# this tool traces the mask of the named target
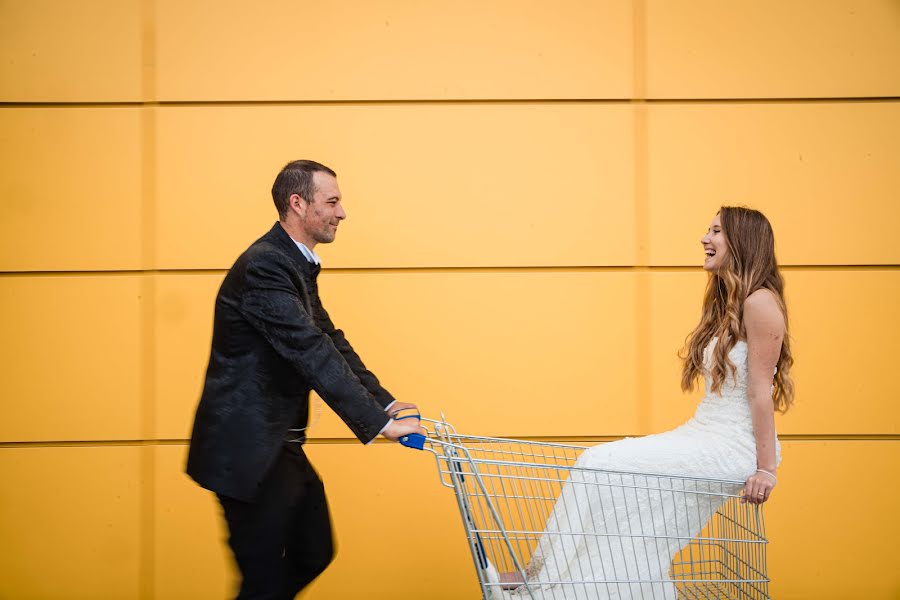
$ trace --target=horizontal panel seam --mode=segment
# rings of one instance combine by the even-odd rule
[[[658,272],[662,273],[703,272],[702,267],[694,266],[661,265],[621,266],[614,265],[574,266],[530,266],[446,266],[408,267],[400,266],[378,267],[327,267],[322,270],[326,272],[355,274],[364,273],[392,273],[396,272],[413,273],[464,272],[520,272],[527,271],[550,272]],[[69,270],[50,271],[46,270],[0,271],[0,277],[43,277],[47,276],[64,277],[95,276],[173,275],[224,275],[229,269],[173,268],[171,269]],[[849,264],[845,265],[824,264],[820,265],[779,265],[780,270],[785,272],[802,271],[824,272],[833,271],[839,272],[864,271],[895,271],[900,269],[899,264]]]
[[[100,101],[72,101],[0,102],[0,108],[88,108],[195,107],[239,107],[270,106],[278,107],[305,106],[366,106],[417,105],[454,105],[501,104],[522,105],[545,104],[555,105],[576,104],[609,104],[613,105],[650,104],[789,104],[856,103],[895,103],[900,101],[900,96],[847,96],[843,97],[775,97],[719,98],[537,98],[413,99],[357,99],[335,100],[314,99],[310,100],[179,100],[144,102]]]
[[[189,439],[151,439],[149,440],[88,440],[0,442],[0,449],[21,448],[86,447],[135,447],[158,446],[188,446]],[[780,441],[816,442],[829,441],[900,441],[900,433],[893,434],[782,434],[778,436]],[[537,442],[584,443],[597,443],[620,440],[626,437],[643,434],[632,434],[600,436],[526,436],[512,437],[508,439]],[[307,441],[307,445],[336,445],[359,446],[359,442],[353,438],[315,438]],[[377,439],[374,444],[390,445],[394,443],[383,439]]]

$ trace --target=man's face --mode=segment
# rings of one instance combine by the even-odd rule
[[[341,220],[347,217],[341,205],[341,194],[335,177],[323,172],[315,172],[313,176],[315,191],[311,202],[307,203],[301,198],[297,204],[300,221],[300,226],[308,239],[315,243],[329,243],[334,241],[337,228]]]

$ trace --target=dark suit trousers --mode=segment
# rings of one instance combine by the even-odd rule
[[[218,495],[229,530],[229,542],[242,576],[242,581],[237,600],[291,600],[327,567],[334,555],[330,518],[323,485],[298,443],[285,444],[270,474],[265,479],[256,501],[249,503]]]

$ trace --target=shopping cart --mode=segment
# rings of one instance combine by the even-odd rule
[[[744,599],[769,599],[766,569],[766,541],[761,505],[740,502],[744,482],[581,468],[576,462],[584,447],[553,443],[461,435],[443,420],[421,419],[428,436],[412,435],[400,438],[403,445],[432,453],[436,458],[441,484],[454,490],[484,600],[563,600],[713,598]]]

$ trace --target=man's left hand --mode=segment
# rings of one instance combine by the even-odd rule
[[[427,432],[419,424],[419,419],[393,420],[381,434],[386,438],[395,442],[404,435],[415,434],[427,435]]]
[[[398,414],[403,411],[408,410],[413,410],[418,412],[417,405],[410,403],[396,401],[391,405],[387,411],[389,417],[393,418],[397,418]]]

